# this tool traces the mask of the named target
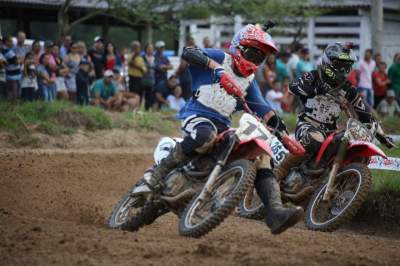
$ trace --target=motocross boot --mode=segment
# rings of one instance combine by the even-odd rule
[[[289,153],[288,153],[286,157],[282,162],[282,163],[275,167],[273,171],[275,176],[278,180],[281,180],[285,178],[289,173],[292,168],[300,165],[301,162],[308,158],[308,155],[296,155]]]
[[[304,210],[300,207],[295,207],[285,208],[282,203],[279,185],[273,174],[271,170],[267,169],[259,169],[257,175],[255,185],[258,194],[265,207],[266,213],[266,224],[270,229],[272,234],[279,234],[283,232],[290,227],[294,225],[302,219],[304,214]]]
[[[177,143],[174,149],[170,152],[168,156],[161,160],[161,162],[157,165],[150,171],[145,174],[144,179],[146,183],[150,188],[151,190],[156,191],[160,191],[165,186],[163,178],[169,174],[173,170],[180,165],[186,162],[190,158],[183,153],[182,148],[180,143]]]

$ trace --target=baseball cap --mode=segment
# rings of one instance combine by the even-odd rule
[[[112,77],[114,74],[112,70],[106,70],[104,73],[104,77]]]
[[[395,97],[395,92],[392,90],[388,90],[387,93],[387,97]]]
[[[165,42],[163,41],[158,41],[155,43],[155,47],[158,48],[160,48],[165,47]]]
[[[104,39],[100,36],[96,36],[94,39],[94,42],[100,42],[104,43]]]

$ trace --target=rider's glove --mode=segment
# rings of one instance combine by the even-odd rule
[[[217,68],[214,70],[215,82],[219,82],[221,86],[228,94],[233,95],[239,97],[243,97],[243,94],[240,88],[240,86],[234,79],[234,78],[227,73],[225,71],[223,68]]]
[[[288,134],[287,128],[284,122],[280,117],[275,114],[275,115],[270,118],[267,123],[267,125],[271,127],[279,133],[283,133]],[[279,139],[279,136],[278,137]]]

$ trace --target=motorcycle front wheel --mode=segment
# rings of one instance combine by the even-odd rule
[[[332,199],[327,202],[323,201],[323,197],[327,184],[326,182],[315,192],[309,203],[305,217],[305,223],[307,228],[318,231],[335,231],[339,226],[353,218],[363,202],[365,201],[371,186],[372,181],[372,177],[370,172],[366,165],[361,163],[351,163],[339,171],[336,178],[336,192]]]
[[[248,190],[253,183],[256,176],[256,169],[252,161],[245,160],[237,160],[226,166],[218,177],[211,190],[213,192],[208,194],[202,199],[200,198],[201,192],[195,195],[182,214],[180,218],[179,229],[180,235],[197,238],[206,234],[219,225],[234,209],[238,204],[240,200]]]
[[[146,198],[141,194],[133,194],[132,192],[135,187],[142,184],[140,182],[132,187],[121,199],[117,204],[113,210],[107,222],[107,226],[112,229],[116,229],[128,231],[136,231],[142,227],[148,225],[152,223],[160,216],[167,212],[164,207],[158,204],[151,202],[146,202]]]

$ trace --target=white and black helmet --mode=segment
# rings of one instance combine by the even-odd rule
[[[334,83],[342,82],[346,80],[347,76],[351,70],[354,63],[357,59],[352,49],[352,43],[341,44],[343,43],[334,43],[328,45],[323,52],[321,65],[324,76]]]

